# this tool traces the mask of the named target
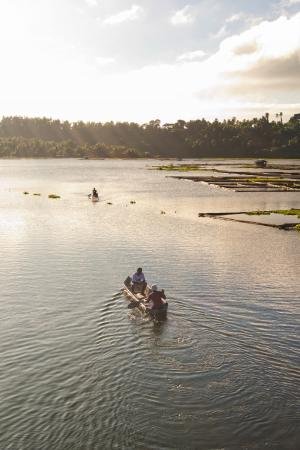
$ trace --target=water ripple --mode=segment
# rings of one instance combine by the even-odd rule
[[[147,170],[143,161],[27,161],[2,161],[0,169],[1,180],[0,265],[1,296],[0,361],[0,449],[15,450],[171,449],[176,450],[262,449],[295,450],[299,437],[299,283],[299,235],[208,220],[200,221],[197,214],[200,210],[276,208],[297,207],[297,198],[286,194],[238,197],[233,193],[209,189],[196,183],[179,183],[157,172]],[[122,281],[140,265],[144,267],[148,281],[165,288],[170,306],[167,321],[156,323],[130,309],[121,292]],[[85,198],[91,184],[101,187],[105,201],[93,206]],[[49,188],[62,195],[61,202],[50,202],[46,194]],[[24,189],[43,193],[40,198],[22,196]]]

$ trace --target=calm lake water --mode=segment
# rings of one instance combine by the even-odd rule
[[[299,442],[299,338],[300,234],[262,227],[197,217],[198,212],[229,211],[299,207],[299,193],[236,193],[201,184],[167,178],[166,173],[148,170],[156,161],[2,160],[0,164],[0,271],[1,291],[0,314],[0,450],[176,449],[180,450],[209,449],[297,449]],[[138,267],[142,266],[149,282],[164,287],[169,300],[168,320],[160,325],[150,322],[127,308],[127,303],[120,291],[124,279]],[[86,196],[95,185],[100,190],[101,202],[93,205]],[[50,193],[62,195],[60,200],[47,199]],[[23,195],[23,191],[42,194],[41,196]]]

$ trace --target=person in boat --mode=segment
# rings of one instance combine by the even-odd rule
[[[94,187],[92,192],[92,196],[98,198],[98,193],[95,187]]]
[[[156,284],[155,284],[151,286],[151,292],[148,296],[145,302],[150,304],[150,308],[148,309],[155,310],[160,309],[164,307],[165,303],[166,296],[164,292],[164,290],[158,290],[158,288]]]
[[[147,285],[145,277],[143,273],[142,268],[138,268],[136,272],[136,273],[133,274],[132,279],[132,288],[133,292],[141,292],[143,295],[145,291]]]

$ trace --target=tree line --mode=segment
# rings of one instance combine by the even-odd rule
[[[292,120],[284,124],[282,120],[270,121],[267,113],[264,117],[247,120],[238,120],[234,118],[227,120],[210,122],[204,119],[187,121],[179,120],[175,123],[167,123],[163,124],[157,119],[141,125],[136,123],[120,122],[112,122],[102,123],[78,121],[74,123],[46,118],[3,117],[0,123],[0,158],[35,157],[122,158],[154,157],[171,158],[236,157],[262,158],[273,157],[284,157],[289,158],[300,157],[300,120]]]

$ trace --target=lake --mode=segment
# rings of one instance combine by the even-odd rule
[[[296,449],[299,441],[299,339],[300,233],[198,217],[198,212],[208,212],[299,207],[299,193],[237,193],[202,184],[169,178],[167,172],[148,170],[159,161],[128,161],[110,160],[86,161],[61,159],[57,160],[0,160],[0,234],[1,254],[0,271],[1,291],[0,314],[0,449],[7,450],[174,449],[178,450],[213,449]],[[168,320],[163,323],[153,323],[127,308],[128,303],[120,291],[124,279],[142,266],[147,280],[164,288],[169,302]],[[98,189],[101,202],[94,204],[86,197],[94,186]],[[50,193],[60,195],[61,199],[47,199]]]

